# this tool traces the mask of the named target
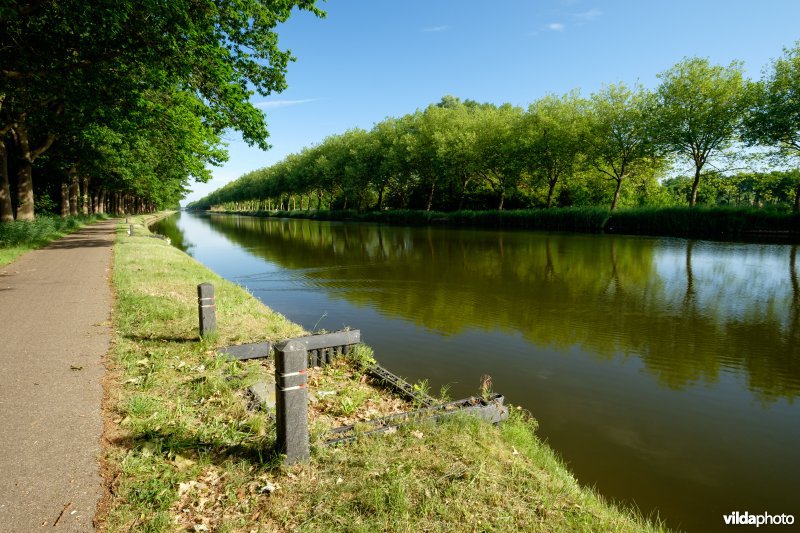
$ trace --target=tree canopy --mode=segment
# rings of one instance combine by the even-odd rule
[[[494,209],[606,204],[612,207],[690,203],[766,205],[800,208],[800,183],[796,183],[796,172],[721,168],[717,161],[732,154],[741,155],[744,143],[779,148],[784,155],[800,156],[800,47],[785,51],[760,84],[744,80],[741,63],[714,65],[706,58],[686,58],[659,75],[660,84],[650,92],[640,86],[610,85],[585,98],[576,90],[562,96],[550,94],[536,100],[525,109],[506,104],[481,103],[449,95],[423,109],[376,123],[370,131],[354,130],[332,136],[268,168],[253,171],[193,204],[196,208],[226,207],[236,209],[344,209],[416,208],[429,210]],[[676,175],[674,169],[690,163],[692,176]]]
[[[286,88],[285,73],[292,54],[278,46],[277,27],[297,8],[323,15],[312,0],[247,0],[232,3],[224,0],[128,1],[67,0],[11,1],[0,7],[0,102],[0,211],[3,220],[20,219],[33,219],[36,189],[46,191],[50,181],[68,180],[73,175],[92,181],[94,192],[112,194],[117,211],[173,204],[183,195],[189,179],[208,180],[207,165],[220,163],[225,157],[219,135],[227,129],[237,129],[246,141],[266,149],[268,132],[264,114],[249,101],[252,94],[268,95]],[[53,173],[33,182],[34,165],[45,156],[50,161],[37,167]],[[16,196],[11,196],[11,173],[16,174]]]

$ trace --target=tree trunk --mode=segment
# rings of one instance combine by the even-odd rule
[[[89,194],[89,177],[84,175],[81,179],[82,206],[82,215],[89,215],[90,211]]]
[[[0,223],[9,223],[14,221],[13,209],[11,201],[10,184],[8,170],[8,159],[5,141],[0,134]]]
[[[79,187],[79,179],[77,169],[73,164],[68,171],[69,195],[69,212],[70,216],[77,216],[79,213],[78,199],[80,194]]]
[[[17,220],[29,221],[33,221],[35,217],[34,208],[34,198],[32,182],[32,163],[24,159],[20,159],[17,174],[18,182],[17,193],[18,199]]]
[[[426,211],[431,211],[432,203],[435,190],[435,185],[436,185],[435,181],[433,182],[432,182],[430,191],[427,202]]]
[[[69,187],[66,181],[61,181],[61,190],[60,213],[60,217],[64,218],[68,217],[70,213]]]
[[[461,180],[462,187],[461,188],[458,206],[459,211],[463,209],[463,207],[466,195],[466,188],[470,179],[471,178],[468,178]]]
[[[17,220],[33,221],[35,219],[33,186],[32,179],[32,166],[36,158],[51,147],[55,139],[55,135],[49,134],[44,142],[38,148],[30,149],[27,127],[25,123],[26,117],[24,113],[18,119],[11,130],[19,149],[18,184],[17,192],[18,198]]]
[[[616,207],[618,201],[621,188],[622,179],[617,179],[616,182],[616,186],[610,210],[614,211]]]
[[[696,169],[691,191],[691,194],[689,203],[690,207],[694,207],[696,203],[696,198],[700,180],[700,175],[701,167],[696,167]]]
[[[505,195],[505,189],[502,189],[500,193],[498,204],[498,210],[501,211],[503,210]]]
[[[376,206],[376,210],[380,211],[382,209],[382,205],[385,187],[385,183],[384,182],[379,189],[378,194],[378,198]]]
[[[547,199],[547,208],[550,208],[552,206],[552,202],[554,190],[557,182],[557,180],[551,180],[553,179],[547,181],[549,181],[549,187]]]
[[[800,212],[800,185],[799,183],[795,189],[795,191],[794,212]]]

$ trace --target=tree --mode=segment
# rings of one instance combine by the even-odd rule
[[[800,42],[792,49],[785,49],[783,57],[773,62],[771,70],[761,84],[755,85],[754,105],[745,120],[744,136],[749,145],[760,144],[778,147],[780,156],[786,159],[800,158]],[[800,210],[800,183],[795,191],[794,210]]]
[[[244,1],[210,0],[200,4],[186,0],[167,2],[157,0],[102,2],[95,0],[66,0],[58,2],[30,2],[13,0],[0,9],[0,22],[4,30],[0,35],[0,95],[3,101],[0,111],[0,132],[10,131],[18,153],[20,203],[17,218],[33,219],[32,167],[35,160],[52,146],[62,129],[55,117],[63,112],[71,117],[70,109],[88,100],[113,94],[134,103],[146,89],[160,93],[182,90],[198,99],[193,111],[216,135],[229,128],[240,130],[245,141],[266,148],[267,131],[263,113],[249,102],[252,92],[265,95],[285,89],[285,72],[292,55],[278,47],[275,27],[287,19],[295,7],[323,15],[315,6],[315,0]]]
[[[576,91],[562,97],[549,95],[531,104],[521,124],[521,130],[517,136],[522,144],[520,159],[533,179],[544,182],[547,187],[546,207],[551,207],[556,186],[562,178],[571,174],[581,152],[581,141],[585,124],[585,104]]]
[[[714,155],[729,147],[735,138],[745,104],[745,90],[741,64],[735,61],[727,67],[712,65],[706,58],[686,58],[659,76],[661,83],[655,93],[655,102],[652,108],[651,136],[666,152],[689,158],[694,166],[694,176],[689,202],[690,207],[695,205],[703,168]]]
[[[458,211],[463,208],[468,186],[479,173],[482,167],[483,161],[480,155],[481,112],[480,108],[466,106],[453,97],[443,97],[438,107],[445,108],[446,112],[442,114],[442,122],[439,128],[434,132],[434,139],[441,170],[445,178],[457,188],[458,201],[457,206]]]
[[[622,85],[610,85],[599,93],[592,95],[589,104],[588,128],[584,131],[583,143],[585,150],[587,164],[606,177],[615,182],[615,189],[611,205],[612,212],[616,207],[618,202],[623,181],[643,167],[647,167],[657,156],[654,146],[649,141],[647,126],[647,98],[642,88],[633,91]]]

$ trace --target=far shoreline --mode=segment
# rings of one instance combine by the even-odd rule
[[[358,211],[354,210],[271,210],[185,209],[186,211],[247,216],[263,218],[288,218],[324,221],[365,222],[392,225],[454,227],[493,229],[519,229],[619,235],[633,235],[663,237],[696,238],[723,241],[737,241],[759,244],[800,244],[800,213],[754,208],[728,207],[691,207],[632,208],[613,211],[597,207],[563,208],[478,211],[465,210],[452,212],[413,210]]]

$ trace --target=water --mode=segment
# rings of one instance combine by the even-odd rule
[[[723,530],[722,516],[733,511],[800,515],[800,279],[796,245],[726,243],[663,238],[385,226],[182,213],[160,223],[156,230],[224,277],[245,286],[264,303],[310,330],[358,327],[384,366],[412,381],[427,379],[433,391],[448,386],[450,398],[476,394],[482,374],[491,374],[495,390],[532,412],[540,424],[539,433],[564,459],[582,484],[596,487],[606,498],[637,507],[646,515],[658,514],[671,527],[695,531]]]

